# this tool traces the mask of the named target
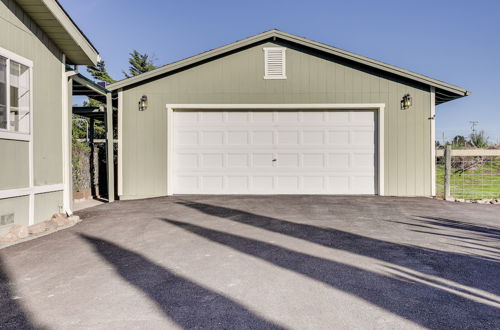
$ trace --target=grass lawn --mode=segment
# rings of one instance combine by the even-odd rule
[[[500,159],[497,158],[496,160],[487,162],[482,166],[474,170],[462,172],[459,170],[452,169],[451,182],[451,195],[455,198],[470,199],[475,200],[485,198],[500,198]],[[438,164],[436,166],[436,172],[437,196],[444,197],[444,165]]]

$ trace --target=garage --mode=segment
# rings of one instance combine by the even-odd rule
[[[129,200],[183,194],[216,195],[220,194],[267,195],[275,194],[421,196],[435,196],[435,130],[436,106],[469,94],[465,89],[385,63],[278,30],[270,30],[181,60],[107,86],[112,100],[117,99],[117,191],[120,199]]]
[[[377,194],[376,156],[377,144],[376,115],[375,110],[352,109],[306,109],[302,110],[290,109],[225,109],[205,109],[201,110],[173,110],[173,161],[173,182],[172,193],[177,194]]]

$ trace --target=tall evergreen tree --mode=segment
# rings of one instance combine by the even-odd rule
[[[136,50],[132,50],[134,51],[130,55],[129,62],[130,66],[129,68],[129,72],[123,72],[126,78],[128,78],[150,71],[156,68],[153,61],[147,53],[142,54]]]
[[[87,71],[91,74],[93,78],[99,81],[104,81],[108,83],[114,83],[115,81],[109,74],[106,69],[105,62],[102,60],[98,62],[96,66],[89,66],[87,67]]]

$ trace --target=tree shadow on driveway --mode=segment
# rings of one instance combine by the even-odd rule
[[[199,211],[205,214],[252,226],[307,241],[327,247],[369,257],[431,275],[489,292],[496,295],[500,295],[500,260],[484,257],[477,257],[469,255],[389,242],[331,228],[326,228],[259,215],[248,212],[230,208],[195,202],[177,202],[180,204]],[[477,225],[475,230],[480,230]]]
[[[161,220],[216,243],[224,245],[242,253],[258,258],[280,268],[292,271],[350,294],[427,328],[437,329],[468,328],[491,328],[499,325],[499,309],[492,305],[485,299],[480,302],[469,299],[458,294],[447,292],[447,288],[428,285],[404,276],[395,276],[377,273],[342,263],[295,251],[273,244],[200,226],[185,222],[162,218]],[[495,306],[500,306],[500,302],[495,302]]]
[[[201,286],[163,267],[158,265],[137,253],[124,248],[105,240],[83,234],[79,234],[82,238],[93,246],[95,250],[102,258],[113,266],[118,274],[129,283],[143,292],[160,307],[164,314],[181,327],[187,329],[197,328],[224,329],[236,328],[241,329],[284,329],[277,325],[256,315],[240,304],[222,295]]]
[[[11,288],[11,283],[7,274],[3,266],[0,258],[0,329],[43,329],[43,327],[36,326],[30,319],[27,312],[24,309],[18,302]]]
[[[475,224],[456,220],[448,219],[440,217],[420,216],[416,220],[420,223],[433,226],[443,227],[451,229],[459,230],[465,232],[474,233],[480,236],[492,239],[500,240],[500,229],[495,227],[487,226],[482,226]],[[499,212],[500,215],[500,209]]]

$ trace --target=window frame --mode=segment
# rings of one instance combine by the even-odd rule
[[[31,141],[33,134],[33,67],[33,63],[32,61],[14,53],[1,47],[0,48],[0,56],[6,59],[6,100],[7,122],[8,124],[6,129],[0,127],[0,139],[18,140],[25,141]],[[29,133],[22,132],[11,130],[9,129],[10,123],[10,74],[11,60],[29,68],[29,87],[30,91],[29,100],[30,105],[29,108]]]
[[[267,80],[276,80],[287,79],[286,70],[286,48],[284,47],[265,47],[263,48],[264,54],[264,79]],[[268,68],[268,56],[269,50],[280,50],[282,53],[282,74],[280,75],[269,75]]]

